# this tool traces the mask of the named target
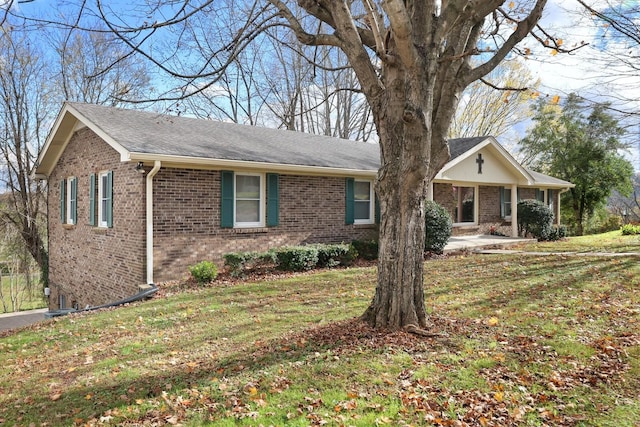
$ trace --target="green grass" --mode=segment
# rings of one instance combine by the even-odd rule
[[[636,257],[544,256],[514,254],[452,256],[425,262],[425,297],[434,331],[448,336],[426,339],[402,332],[386,333],[372,330],[354,319],[364,311],[374,293],[375,268],[351,268],[237,283],[216,283],[206,288],[170,287],[150,301],[121,308],[53,319],[0,338],[0,422],[9,425],[145,425],[226,426],[249,425],[333,426],[418,425],[507,425],[640,426],[640,268]]]
[[[557,242],[547,242],[529,243],[519,247],[526,251],[559,252],[600,252],[623,253],[640,252],[640,235],[633,235],[623,236],[620,230],[617,230],[606,233],[568,238]]]

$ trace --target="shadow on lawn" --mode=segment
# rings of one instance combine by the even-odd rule
[[[74,386],[72,390],[61,389],[52,401],[52,396],[30,396],[28,408],[24,408],[24,420],[18,419],[18,423],[26,421],[51,425],[67,425],[99,418],[117,408],[123,414],[127,406],[138,406],[151,399],[161,402],[164,391],[170,394],[188,394],[188,389],[210,387],[214,389],[219,378],[232,379],[242,375],[251,378],[261,377],[260,372],[270,367],[303,361],[317,352],[331,352],[336,355],[364,348],[377,349],[389,346],[397,346],[409,351],[442,345],[432,339],[422,338],[403,332],[375,331],[357,318],[310,329],[265,342],[257,342],[249,348],[240,348],[233,354],[217,359],[210,358],[188,359],[166,370],[159,370],[151,374],[133,378],[119,378],[116,374],[111,385],[98,385]],[[53,378],[62,386],[75,382],[80,373],[76,371],[69,373],[64,370],[60,377]],[[438,327],[443,330],[461,327],[458,323],[440,319]],[[147,409],[141,409],[141,413],[133,415],[133,419],[148,419]],[[211,402],[213,406],[225,406],[225,397],[220,393],[218,401]]]

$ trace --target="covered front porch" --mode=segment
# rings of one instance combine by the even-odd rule
[[[554,215],[554,223],[559,226],[560,218],[560,195],[574,184],[526,169],[521,165],[492,137],[450,140],[451,159],[433,180],[429,198],[444,207],[449,213],[452,219],[454,236],[500,234],[512,237],[518,237],[518,201],[533,199],[543,203],[551,209]]]

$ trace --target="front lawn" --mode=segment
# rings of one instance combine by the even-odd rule
[[[592,235],[571,237],[557,242],[540,242],[520,245],[520,249],[527,251],[560,252],[598,252],[621,253],[636,253],[640,252],[640,235],[633,235],[623,236],[620,230],[610,232]]]
[[[422,338],[402,332],[388,333],[373,331],[356,320],[372,298],[375,281],[375,267],[340,269],[236,283],[217,283],[205,288],[190,288],[184,284],[166,286],[154,300],[116,309],[54,319],[0,338],[0,423],[7,425],[217,425],[370,426],[381,425],[492,426],[640,426],[640,268],[636,257],[609,258],[511,254],[450,256],[425,262],[426,301],[437,338]]]

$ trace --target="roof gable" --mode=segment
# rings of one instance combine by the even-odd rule
[[[490,184],[506,184],[517,183],[521,185],[532,185],[534,180],[530,173],[515,160],[497,141],[494,137],[486,136],[473,138],[456,139],[449,141],[451,154],[451,159],[436,176],[436,180],[456,182],[470,182]]]

